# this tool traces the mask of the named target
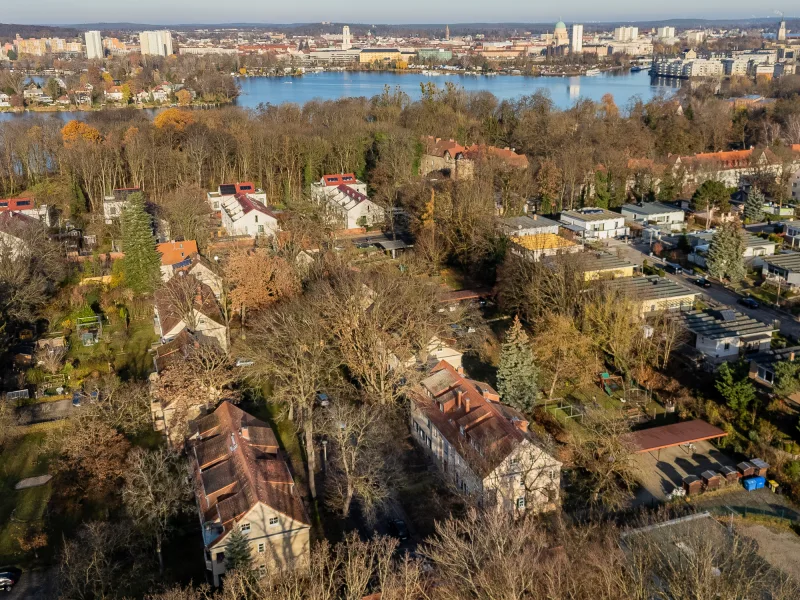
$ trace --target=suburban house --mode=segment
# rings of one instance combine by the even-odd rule
[[[384,223],[384,209],[370,200],[367,195],[366,183],[359,181],[353,173],[325,175],[319,181],[311,185],[311,196],[323,207],[330,222],[341,229],[354,229]]]
[[[528,430],[528,422],[522,413],[500,403],[499,394],[488,385],[468,379],[446,361],[441,361],[410,395],[410,423],[414,438],[431,457],[448,482],[462,493],[472,496],[483,505],[514,513],[551,510],[558,507],[561,464],[538,444]]]
[[[776,279],[790,288],[796,288],[800,287],[800,253],[792,253],[775,255],[764,258],[762,266],[762,276],[766,279]]]
[[[560,216],[561,226],[575,233],[578,238],[585,240],[594,240],[611,239],[629,235],[629,230],[625,223],[625,217],[621,214],[612,212],[602,208],[588,207],[580,209],[561,212]]]
[[[608,283],[610,287],[641,305],[640,312],[642,316],[667,310],[678,310],[691,309],[694,305],[695,299],[700,295],[699,291],[692,290],[668,278],[655,276],[647,277],[631,277],[617,279]]]
[[[746,189],[749,185],[749,178],[756,173],[770,173],[777,176],[783,168],[782,162],[770,148],[749,148],[751,149],[696,154],[692,156],[674,156],[669,160],[675,175],[682,171],[686,173],[686,182],[699,185],[708,180],[722,181],[726,186]],[[800,165],[795,159],[794,167],[795,171]]]
[[[191,422],[188,455],[190,460],[203,540],[206,566],[216,587],[226,570],[225,553],[231,531],[236,528],[245,536],[250,546],[254,566],[263,572],[269,569],[289,569],[305,565],[309,559],[310,545],[310,521],[273,431],[268,425],[224,400],[212,413]]]
[[[584,277],[586,281],[591,281],[601,279],[615,279],[620,278],[633,277],[637,267],[632,263],[617,256],[606,252],[586,252],[578,256],[580,262],[580,266],[584,273]]]
[[[7,256],[14,259],[26,254],[28,245],[24,240],[22,233],[27,227],[34,226],[41,226],[38,220],[32,218],[20,213],[8,211],[2,211],[0,214],[0,258]]]
[[[0,199],[0,212],[14,212],[36,220],[49,227],[57,224],[57,220],[53,210],[44,204],[37,205],[34,198],[30,197],[14,198]]]
[[[745,249],[743,254],[745,261],[755,266],[760,266],[763,262],[765,257],[775,255],[776,251],[776,242],[759,237],[750,233],[745,233]],[[715,233],[714,231],[709,231],[705,232],[689,234],[688,239],[693,249],[688,258],[689,261],[704,267],[706,266],[706,257]]]
[[[10,98],[7,93],[0,92],[0,108],[7,108],[11,106],[10,102]]]
[[[784,232],[784,242],[788,244],[791,248],[800,247],[800,222],[794,221],[786,221],[784,224],[785,231]]]
[[[451,139],[445,140],[428,136],[422,140],[425,147],[420,166],[420,174],[424,176],[437,171],[453,179],[470,179],[474,176],[475,164],[483,160],[495,161],[510,169],[527,169],[529,165],[527,156],[516,153],[515,149],[509,148],[501,148],[479,144],[474,144],[470,146],[463,146]]]
[[[621,208],[621,214],[632,221],[644,224],[657,226],[659,229],[663,229],[674,232],[683,230],[685,226],[685,215],[684,211],[677,207],[657,202],[647,202],[636,204],[624,204]]]
[[[124,98],[124,93],[122,87],[114,85],[104,92],[105,100],[112,102],[122,102]]]
[[[227,330],[224,318],[214,293],[209,286],[201,282],[192,274],[173,277],[154,293],[155,323],[155,332],[163,342],[174,339],[183,329],[188,329],[198,337],[207,337],[215,339],[223,349],[227,349]]]
[[[752,356],[750,360],[749,373],[749,377],[753,379],[760,384],[770,389],[775,385],[775,369],[776,365],[782,362],[793,362],[800,359],[800,347],[797,346],[779,349],[770,349]],[[800,405],[800,391],[789,396],[789,399]]]
[[[267,200],[267,196],[265,192],[256,189],[252,182],[240,182],[242,183],[225,184],[219,185],[217,192],[207,192],[207,200],[211,209],[218,214],[221,211],[223,202],[232,198],[240,194],[246,194],[252,198],[262,203],[266,204]]]
[[[796,202],[800,202],[800,168],[790,179],[788,184],[791,198]],[[800,145],[796,145],[798,149],[797,151],[800,152]]]
[[[540,234],[548,234],[559,235],[560,223],[535,214],[516,217],[508,217],[499,219],[498,226],[501,232],[508,237],[519,237]]]
[[[157,244],[156,249],[161,255],[161,266],[162,280],[166,282],[171,278],[174,271],[173,265],[186,261],[189,257],[198,252],[197,243],[193,240],[185,241],[173,241]]]
[[[141,192],[140,188],[121,188],[114,189],[110,195],[104,197],[103,206],[104,217],[106,224],[110,224],[121,218],[123,212],[127,206],[130,195]]]
[[[539,233],[537,234],[511,237],[509,247],[510,252],[527,260],[538,261],[543,257],[555,256],[560,254],[580,252],[584,247],[576,243],[559,235],[551,233]]]
[[[212,290],[217,300],[221,300],[224,289],[222,276],[218,272],[216,267],[207,259],[198,253],[194,253],[184,260],[180,262],[171,265],[171,272],[167,278],[167,280],[180,273],[191,274]]]
[[[262,202],[247,194],[241,193],[225,199],[221,204],[222,225],[229,235],[234,236],[244,235],[254,238],[260,236],[274,236],[280,231],[277,214]]]
[[[682,312],[680,316],[685,327],[692,335],[691,345],[713,362],[736,360],[742,353],[761,352],[769,349],[773,333],[778,330],[777,324],[766,324],[730,308],[718,309],[706,308],[708,309]]]

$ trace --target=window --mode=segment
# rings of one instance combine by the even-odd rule
[[[264,232],[264,226],[262,225],[258,225],[258,233],[263,234]]]
[[[525,497],[521,497],[516,499],[516,508],[519,509],[524,509],[525,507]]]
[[[240,530],[242,533],[246,533],[250,531],[250,523],[242,523],[240,526]]]
[[[513,458],[511,459],[510,460],[510,465],[513,469],[514,468],[518,467],[519,463],[519,459],[517,458]]]
[[[257,223],[258,223],[258,217],[256,214],[254,217],[254,222]]]
[[[271,517],[269,520],[269,525],[272,526],[273,526],[277,525],[279,520],[278,517]]]
[[[771,384],[773,383],[774,379],[774,373],[768,370],[763,367],[759,366],[758,369],[758,378]]]
[[[264,553],[265,551],[265,544],[263,543],[259,543],[258,546],[258,552],[260,553]]]
[[[216,562],[219,563],[223,563],[225,559],[225,555],[224,552],[221,552],[216,555]]]
[[[725,351],[726,350],[730,349],[730,344],[729,342],[725,342],[724,347]]]

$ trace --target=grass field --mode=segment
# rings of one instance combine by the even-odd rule
[[[0,456],[0,563],[19,563],[31,558],[20,550],[17,539],[31,527],[43,528],[45,511],[52,491],[51,483],[42,486],[15,491],[15,485],[22,479],[48,473],[49,458],[43,446],[49,431],[59,427],[59,423],[45,423],[26,427],[20,436],[8,442]]]

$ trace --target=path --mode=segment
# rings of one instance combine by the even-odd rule
[[[57,589],[57,570],[54,566],[52,568],[27,571],[23,571],[19,580],[10,593],[6,597],[10,600],[55,600],[58,598]]]
[[[34,487],[38,487],[47,483],[52,479],[52,475],[46,474],[41,476],[31,477],[27,478],[20,481],[15,485],[15,489],[18,490],[30,488]]]

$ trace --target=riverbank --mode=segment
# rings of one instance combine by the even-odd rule
[[[84,105],[52,106],[48,105],[42,106],[15,107],[7,108],[0,108],[0,115],[6,114],[19,115],[26,113],[57,114],[62,113],[85,113],[130,109],[154,111],[163,110],[169,108],[198,109],[206,109],[219,108],[225,106],[230,106],[235,104],[235,99],[228,102],[206,103],[193,103],[188,105],[168,104],[140,104],[140,103],[124,105],[113,103],[88,107]]]
[[[477,77],[484,77],[507,76],[536,78],[541,77],[570,77],[593,76],[605,73],[630,71],[630,67],[617,65],[601,68],[596,66],[569,70],[550,69],[546,67],[536,68],[526,71],[511,68],[507,69],[480,71],[461,68],[424,67],[399,69],[399,68],[372,69],[342,66],[334,67],[318,67],[308,68],[302,67],[288,72],[232,74],[237,79],[243,80],[257,78],[273,78],[300,77],[322,73],[390,74],[403,76],[412,75],[435,76],[451,76],[455,75]]]

